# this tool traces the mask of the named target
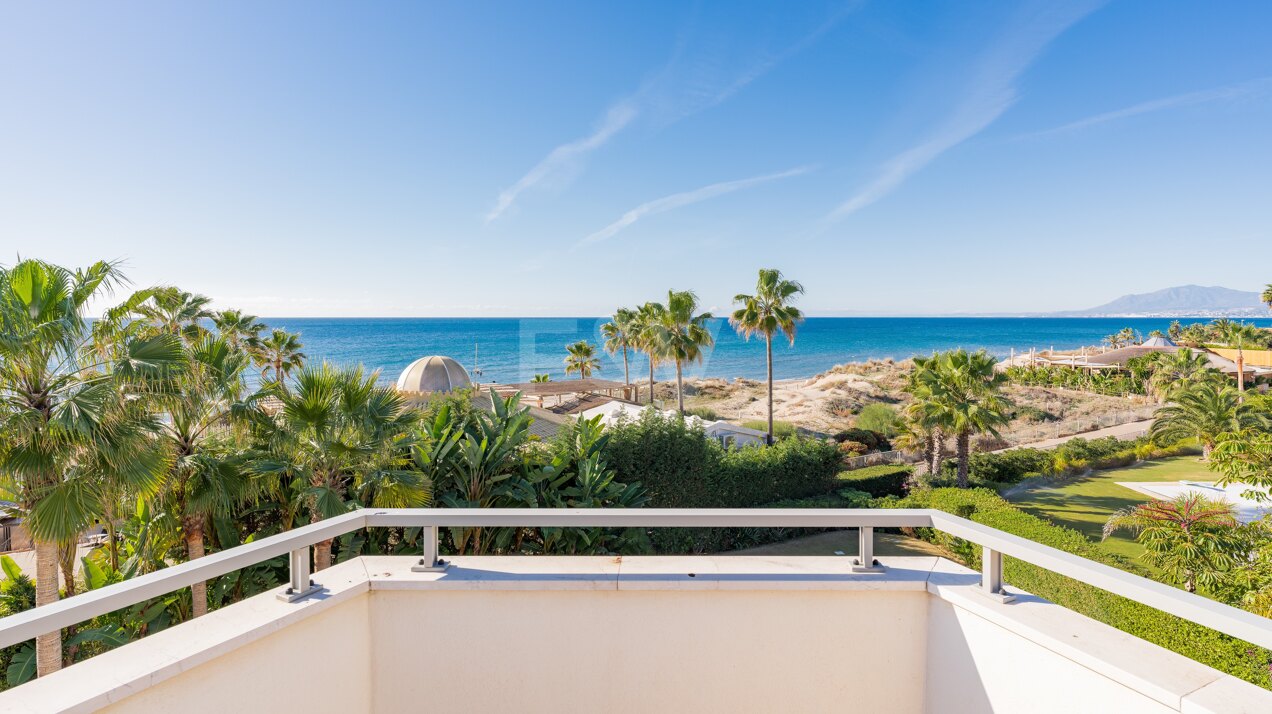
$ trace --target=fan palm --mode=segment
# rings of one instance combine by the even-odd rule
[[[1148,382],[1149,391],[1163,402],[1172,399],[1177,394],[1203,382],[1220,382],[1223,378],[1219,372],[1211,368],[1205,353],[1182,348],[1174,353],[1157,355],[1157,359],[1152,363],[1152,370]]]
[[[595,347],[584,339],[566,346],[568,354],[564,361],[566,366],[566,374],[578,373],[580,379],[586,379],[594,372],[600,370],[600,362],[596,355]]]
[[[684,414],[683,369],[685,364],[699,362],[704,359],[704,350],[714,346],[714,340],[707,325],[713,317],[709,312],[694,314],[698,308],[697,297],[692,291],[669,291],[666,306],[653,330],[654,348],[661,358],[676,363],[677,398],[679,413]]]
[[[255,345],[261,332],[265,329],[265,325],[259,321],[257,317],[237,310],[226,310],[213,314],[212,319],[219,333],[234,350]]]
[[[995,370],[996,360],[983,350],[973,353],[960,349],[934,355],[916,369],[915,410],[920,424],[939,427],[943,433],[952,433],[956,439],[958,486],[967,488],[970,457],[970,439],[973,434],[986,433],[998,436],[997,427],[1007,422],[1011,403],[998,393],[1007,376]]]
[[[1262,338],[1262,332],[1245,322],[1228,322],[1220,334],[1222,338],[1227,344],[1236,348],[1237,352],[1236,362],[1238,391],[1244,393],[1244,349],[1245,345],[1252,342],[1257,344]]]
[[[165,502],[180,524],[190,560],[202,557],[205,551],[204,534],[209,517],[228,514],[230,508],[250,496],[253,484],[238,456],[242,450],[234,448],[235,436],[230,423],[231,417],[249,407],[238,400],[243,388],[243,378],[249,364],[244,352],[233,350],[225,336],[209,336],[186,347],[186,368],[175,380],[175,388],[163,404],[167,417],[159,431],[174,459],[164,490]],[[192,614],[196,617],[206,614],[208,605],[205,582],[192,585]]]
[[[1209,500],[1196,493],[1182,495],[1171,501],[1156,500],[1124,509],[1113,514],[1104,525],[1103,533],[1104,539],[1121,529],[1132,531],[1145,549],[1144,558],[1183,585],[1186,591],[1195,592],[1198,584],[1209,587],[1218,583],[1223,573],[1237,564],[1244,551],[1245,541],[1237,530],[1237,522],[1231,505],[1225,502]]]
[[[284,393],[288,391],[287,378],[293,371],[303,366],[306,356],[301,350],[303,346],[299,339],[299,335],[275,328],[268,337],[260,338],[252,348],[253,359],[261,371],[262,379],[278,386],[279,391]]]
[[[1267,284],[1261,295],[1261,301],[1267,305],[1270,310],[1272,310],[1272,284]]]
[[[378,372],[366,376],[360,368],[344,369],[325,364],[303,368],[296,376],[294,391],[284,391],[271,385],[283,405],[270,428],[266,456],[256,465],[257,470],[276,479],[271,489],[300,512],[308,511],[311,523],[346,512],[350,507],[349,496],[357,495],[359,501],[373,507],[415,507],[427,505],[430,496],[427,483],[418,471],[407,468],[420,412],[408,408],[404,399],[395,389],[377,386]],[[316,544],[314,551],[315,570],[332,565],[331,540]]]
[[[775,269],[760,269],[757,282],[755,295],[737,294],[733,301],[742,305],[731,314],[730,323],[740,335],[747,339],[754,335],[763,335],[766,345],[767,387],[767,430],[766,441],[771,445],[773,440],[773,392],[774,386],[772,344],[774,336],[779,332],[785,335],[793,346],[795,339],[797,326],[803,319],[802,312],[790,304],[796,296],[804,292],[803,286],[797,282],[784,279],[780,271]]]
[[[607,352],[612,355],[621,350],[624,368],[624,383],[626,387],[630,385],[628,350],[636,345],[636,312],[626,308],[619,308],[609,322],[605,323],[601,329],[605,340],[604,344]]]
[[[1191,438],[1197,439],[1202,447],[1204,461],[1208,459],[1220,435],[1226,432],[1236,432],[1246,428],[1264,427],[1267,423],[1267,417],[1241,401],[1239,392],[1233,387],[1205,381],[1177,394],[1174,402],[1157,410],[1149,433],[1152,439],[1159,444],[1172,443]]]
[[[657,339],[657,330],[662,321],[662,317],[666,310],[664,306],[655,302],[645,302],[636,312],[633,323],[634,346],[646,354],[648,365],[649,404],[653,404],[655,389],[655,368],[661,362]]]
[[[209,308],[211,298],[183,291],[173,287],[163,287],[150,290],[151,299],[138,307],[138,312],[149,324],[162,331],[183,336],[188,339],[197,339],[207,332],[201,323],[205,320],[213,318],[214,314]]]
[[[138,338],[123,327],[113,332],[122,339],[108,348],[98,349],[84,315],[88,301],[107,295],[124,280],[116,265],[100,262],[77,272],[36,260],[24,260],[10,268],[0,268],[0,429],[7,436],[0,469],[35,542],[37,605],[57,601],[58,546],[73,541],[101,510],[99,480],[116,479],[144,492],[155,488],[165,467],[164,455],[149,436],[155,426],[141,397],[143,380],[168,374],[180,365],[180,342],[169,334]],[[61,632],[36,637],[37,669],[42,676],[61,667]],[[135,301],[108,311],[102,322],[118,322],[134,312]]]

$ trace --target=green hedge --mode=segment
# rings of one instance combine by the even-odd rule
[[[1272,690],[1272,652],[1189,621],[1014,558],[1004,558],[1004,579],[1011,585],[1202,663]],[[1106,552],[1077,531],[1056,525],[1047,520],[1022,511],[989,490],[944,488],[914,493],[905,498],[878,499],[876,507],[903,507],[934,508],[969,518],[973,521],[1142,576],[1147,575],[1146,569],[1138,563]],[[979,568],[980,547],[932,529],[917,529],[919,536],[945,547],[970,567]]]
[[[837,477],[841,484],[850,488],[866,492],[875,497],[900,496],[905,495],[905,485],[913,470],[911,466],[903,465],[878,465],[840,472]]]
[[[787,541],[791,539],[837,529],[825,528],[787,528],[783,527],[757,528],[693,528],[659,529],[650,532],[651,540],[656,544],[657,552],[664,554],[695,554],[727,552]],[[755,508],[868,508],[872,502],[872,497],[866,492],[845,488],[836,492],[800,499],[787,499],[760,505]]]
[[[1194,446],[1182,443],[1167,447],[1158,447],[1146,438],[1125,441],[1112,437],[1089,440],[1077,437],[1053,449],[1019,448],[996,453],[977,453],[970,456],[969,471],[973,485],[1012,484],[1037,475],[1060,475],[1083,472],[1089,469],[1105,469],[1129,466],[1141,460],[1161,458],[1198,452]],[[952,459],[943,464],[943,480],[952,479],[957,465]]]

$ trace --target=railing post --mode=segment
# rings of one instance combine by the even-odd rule
[[[445,571],[450,565],[438,556],[439,546],[438,528],[434,526],[425,526],[422,530],[421,537],[423,548],[422,556],[417,564],[410,569],[414,572],[438,572]]]
[[[983,547],[982,560],[982,577],[980,587],[980,591],[987,596],[1004,603],[1014,600],[1014,596],[1010,595],[1003,589],[1002,576],[1002,554],[988,547]]]
[[[877,573],[884,572],[884,568],[875,560],[873,550],[873,527],[861,525],[858,529],[858,558],[854,560],[852,572],[865,573]]]
[[[289,564],[290,578],[289,585],[284,592],[278,595],[279,599],[288,602],[295,602],[321,590],[321,586],[315,583],[311,578],[311,549],[308,545],[289,552]]]

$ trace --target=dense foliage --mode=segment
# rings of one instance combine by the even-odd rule
[[[840,483],[849,488],[865,492],[875,497],[900,496],[905,494],[907,484],[913,473],[913,468],[905,465],[890,464],[866,467],[842,472],[837,476]]]

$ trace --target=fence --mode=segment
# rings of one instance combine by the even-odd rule
[[[1009,432],[1004,435],[1005,440],[1012,446],[1020,446],[1046,440],[1078,435],[1101,429],[1137,422],[1146,422],[1152,418],[1157,408],[1154,404],[1138,408],[1092,418],[1073,421],[1064,420],[1040,424],[1026,429]],[[1145,424],[1143,433],[1147,432],[1149,425]]]
[[[0,619],[0,647],[10,646],[282,555],[290,556],[290,586],[280,598],[295,601],[321,591],[322,573],[310,573],[311,546],[365,528],[402,527],[422,528],[423,551],[412,569],[444,570],[448,565],[438,557],[438,528],[454,527],[608,527],[613,528],[714,527],[854,528],[858,530],[858,572],[886,571],[873,558],[873,529],[931,527],[983,547],[981,592],[1001,599],[1009,597],[1002,589],[1002,561],[1004,554],[1170,613],[1259,646],[1272,648],[1272,620],[935,509],[363,509],[110,585]]]

